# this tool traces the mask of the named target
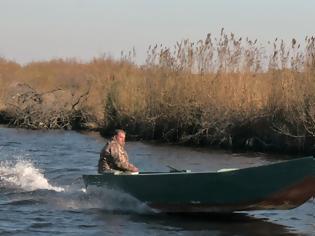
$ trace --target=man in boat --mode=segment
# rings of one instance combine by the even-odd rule
[[[128,155],[125,149],[125,138],[126,134],[124,130],[119,129],[115,131],[114,135],[110,141],[105,145],[101,151],[100,156],[100,158],[98,164],[98,172],[101,173],[105,171],[117,170],[122,171],[139,172],[138,168],[133,165],[134,164],[129,163],[128,156]]]

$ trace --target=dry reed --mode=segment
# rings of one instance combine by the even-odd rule
[[[37,110],[70,111],[78,100],[76,109],[82,117],[84,113],[86,118],[78,120],[88,128],[88,123],[92,123],[106,134],[111,130],[118,127],[125,128],[130,134],[147,139],[159,139],[164,141],[216,145],[239,148],[252,148],[256,150],[295,151],[311,151],[315,141],[315,97],[313,92],[315,88],[315,37],[306,37],[303,48],[294,38],[289,44],[276,38],[270,45],[271,51],[256,40],[244,39],[231,34],[226,34],[223,29],[218,38],[208,34],[204,40],[193,42],[187,39],[176,43],[172,49],[161,45],[155,45],[148,47],[146,64],[139,66],[132,62],[135,51],[123,55],[121,61],[106,57],[93,59],[88,64],[74,60],[56,60],[44,62],[35,62],[22,66],[4,59],[0,59],[0,103],[3,111],[9,108],[13,95],[17,94],[17,84],[26,84],[43,97],[43,105],[37,106]],[[85,94],[84,99],[80,99]]]

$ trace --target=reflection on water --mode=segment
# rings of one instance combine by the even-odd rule
[[[248,213],[256,218],[264,218],[271,222],[277,223],[279,224],[286,225],[288,229],[292,232],[296,232],[298,233],[302,232],[306,235],[315,235],[315,199],[311,199],[299,207],[291,210],[283,211],[279,210],[275,211],[255,211]]]
[[[263,219],[258,219],[251,217],[244,213],[237,213],[225,215],[197,214],[157,214],[143,215],[109,214],[106,212],[98,212],[98,219],[103,220],[105,229],[111,228],[110,231],[125,234],[138,228],[142,228],[141,235],[150,235],[157,231],[161,234],[184,235],[242,235],[247,236],[258,235],[256,236],[265,235],[294,235],[294,233],[290,233],[284,226],[269,222]],[[123,229],[119,226],[125,222],[129,222],[128,225],[124,225]]]
[[[196,214],[192,215],[158,214],[154,213],[143,204],[125,193],[104,189],[89,189],[85,191],[81,178],[82,174],[96,174],[96,166],[99,152],[104,144],[105,140],[95,133],[88,135],[74,132],[54,131],[32,131],[17,129],[0,128],[0,235],[7,235],[108,235],[315,235],[315,201],[311,200],[299,208],[288,211],[275,211],[247,212],[229,215],[222,215]],[[167,171],[169,165],[179,169],[189,169],[193,171],[216,170],[223,168],[239,168],[264,164],[274,161],[279,158],[259,153],[233,154],[228,152],[164,145],[155,145],[139,142],[127,142],[127,149],[131,160],[143,171]]]

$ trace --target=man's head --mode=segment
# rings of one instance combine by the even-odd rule
[[[126,134],[124,130],[118,129],[116,131],[115,129],[114,137],[119,144],[123,146],[125,145],[125,138]]]

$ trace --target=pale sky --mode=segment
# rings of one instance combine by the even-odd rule
[[[150,44],[161,43],[171,47],[178,41],[188,38],[193,41],[205,38],[208,32],[218,36],[223,26],[228,34],[232,32],[241,37],[248,37],[253,40],[257,38],[263,45],[277,37],[289,41],[293,38],[303,40],[306,35],[310,36],[315,35],[315,1],[309,0],[190,0],[56,0],[0,0],[0,56],[22,63],[40,60],[47,60],[55,58],[77,58],[81,60],[88,60],[106,53],[119,59],[121,50],[127,51],[135,47],[138,62],[144,61],[146,50]]]

